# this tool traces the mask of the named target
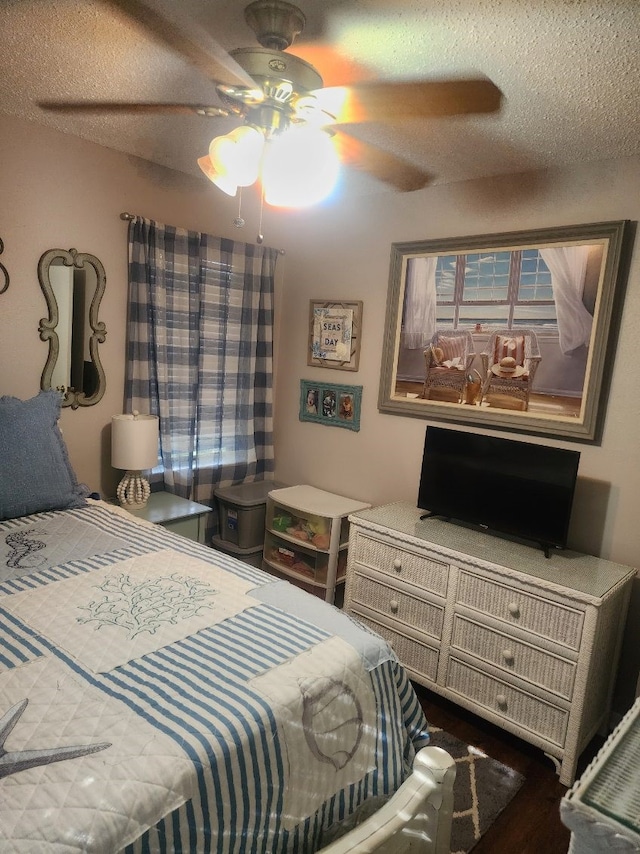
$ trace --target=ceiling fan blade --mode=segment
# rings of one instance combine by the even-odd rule
[[[336,124],[392,120],[398,118],[429,118],[494,112],[500,109],[503,94],[489,79],[473,79],[437,81],[433,80],[406,82],[363,82],[341,87],[329,87],[313,91],[322,109],[334,116]]]
[[[433,176],[392,154],[360,140],[341,130],[336,135],[337,148],[342,161],[348,166],[364,170],[380,180],[403,192],[407,192],[421,189],[431,182]]]
[[[181,4],[164,0],[104,0],[107,4],[118,9],[155,36],[160,41],[183,57],[213,81],[225,85],[246,88],[254,90],[258,88],[255,82],[239,64],[204,30],[177,10]]]
[[[144,114],[177,114],[188,115],[195,114],[210,117],[227,116],[231,114],[229,110],[207,104],[197,105],[170,103],[135,103],[83,101],[75,102],[52,102],[45,101],[37,103],[39,107],[51,112],[66,113],[92,113],[129,114],[133,113]]]

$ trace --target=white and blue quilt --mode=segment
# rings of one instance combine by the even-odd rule
[[[88,508],[44,513],[0,523],[0,851],[35,854],[184,852],[238,854],[265,852],[310,854],[321,846],[322,831],[351,813],[366,797],[393,793],[409,773],[415,752],[428,741],[426,721],[408,678],[386,643],[337,609],[245,563],[141,521],[103,502],[90,502]]]

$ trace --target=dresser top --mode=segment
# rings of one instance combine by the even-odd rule
[[[463,525],[449,522],[434,517],[420,520],[421,510],[407,502],[397,502],[358,512],[351,517],[351,522],[364,521],[404,536],[413,538],[423,545],[433,545],[468,558],[477,559],[486,563],[525,573],[542,581],[599,598],[604,597],[611,588],[635,573],[634,569],[593,556],[585,555],[569,550],[551,550],[548,560],[539,547],[526,545]]]

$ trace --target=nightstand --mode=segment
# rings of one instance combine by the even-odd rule
[[[167,492],[152,492],[144,509],[128,510],[131,514],[152,523],[160,525],[175,533],[200,543],[205,543],[205,516],[212,511],[211,507],[188,500]]]

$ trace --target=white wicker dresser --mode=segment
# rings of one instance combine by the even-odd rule
[[[555,762],[562,784],[573,783],[578,756],[598,730],[605,732],[634,569],[567,550],[553,551],[547,560],[541,550],[433,518],[420,521],[420,510],[402,501],[351,515],[345,609],[389,640],[412,679],[541,748]]]

